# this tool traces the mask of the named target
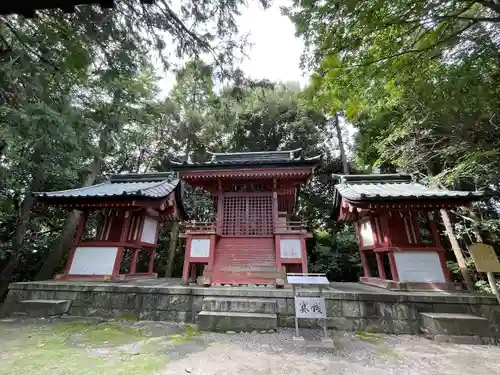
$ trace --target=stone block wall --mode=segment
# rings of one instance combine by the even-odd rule
[[[70,311],[72,315],[114,317],[122,315],[135,316],[142,320],[158,320],[196,323],[197,315],[202,309],[202,301],[206,296],[221,297],[269,298],[277,302],[278,327],[294,327],[294,303],[292,291],[262,288],[243,289],[239,288],[213,288],[170,286],[155,287],[97,283],[50,281],[52,282],[32,282],[11,284],[9,293],[2,309],[4,316],[19,311],[19,301],[30,299],[71,299],[73,303]],[[495,336],[500,337],[500,307],[494,297],[462,293],[445,295],[428,292],[402,292],[398,293],[381,290],[376,293],[350,293],[327,290],[325,294],[329,328],[349,331],[360,330],[379,333],[410,334],[418,334],[420,327],[419,312],[433,312],[466,313],[485,317],[489,321]],[[317,326],[317,320],[299,320],[300,326],[304,327]],[[303,291],[301,295],[316,296],[314,292]]]

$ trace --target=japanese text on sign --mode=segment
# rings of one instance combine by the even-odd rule
[[[297,318],[313,318],[311,319],[326,318],[325,298],[309,297],[295,297],[295,310]]]

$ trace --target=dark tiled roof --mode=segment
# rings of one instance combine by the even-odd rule
[[[478,192],[458,191],[428,187],[418,183],[412,182],[411,176],[407,175],[362,175],[340,176],[340,184],[335,185],[336,191],[341,196],[346,199],[352,201],[374,201],[411,200],[434,200],[438,199],[451,200],[459,200],[470,201],[479,198],[483,194]]]
[[[91,198],[106,197],[157,198],[164,198],[174,191],[179,184],[179,180],[169,173],[154,173],[152,174],[140,174],[112,175],[108,181],[91,186],[54,192],[38,192],[34,194],[41,198]]]
[[[272,166],[277,165],[281,166],[292,165],[313,165],[318,164],[321,155],[311,158],[306,158],[295,155],[301,151],[301,148],[296,150],[277,151],[257,152],[225,153],[212,153],[212,159],[206,162],[194,163],[186,161],[182,163],[171,161],[169,166],[174,170],[191,169],[198,169],[210,167],[219,168],[229,168],[251,166]]]

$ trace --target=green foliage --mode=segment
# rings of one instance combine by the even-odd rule
[[[352,226],[339,223],[334,227],[332,232],[320,231],[314,233],[314,241],[311,241],[312,248],[308,248],[308,263],[310,272],[326,273],[330,281],[357,281],[361,273],[361,264],[356,234]]]

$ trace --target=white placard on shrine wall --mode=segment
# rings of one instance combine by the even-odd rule
[[[399,277],[399,281],[404,282],[438,282],[442,283],[446,282],[443,272],[439,255],[435,252],[421,252],[412,251],[408,252],[395,252],[395,259]]]
[[[300,239],[281,239],[280,242],[280,254],[281,258],[286,259],[301,259],[301,244]]]
[[[141,240],[142,242],[154,244],[156,241],[157,231],[158,221],[154,219],[147,217],[146,217],[144,222],[143,231],[141,236]]]
[[[210,253],[210,239],[193,239],[191,242],[191,257],[209,257]]]
[[[313,319],[326,318],[326,307],[324,298],[314,297],[295,297],[295,312],[297,318],[311,318]]]
[[[360,236],[362,240],[362,245],[365,246],[370,246],[374,245],[373,231],[372,228],[371,223],[369,219],[367,219],[361,223],[360,228]]]
[[[113,270],[118,251],[118,247],[76,247],[69,273],[76,275],[112,275]]]

